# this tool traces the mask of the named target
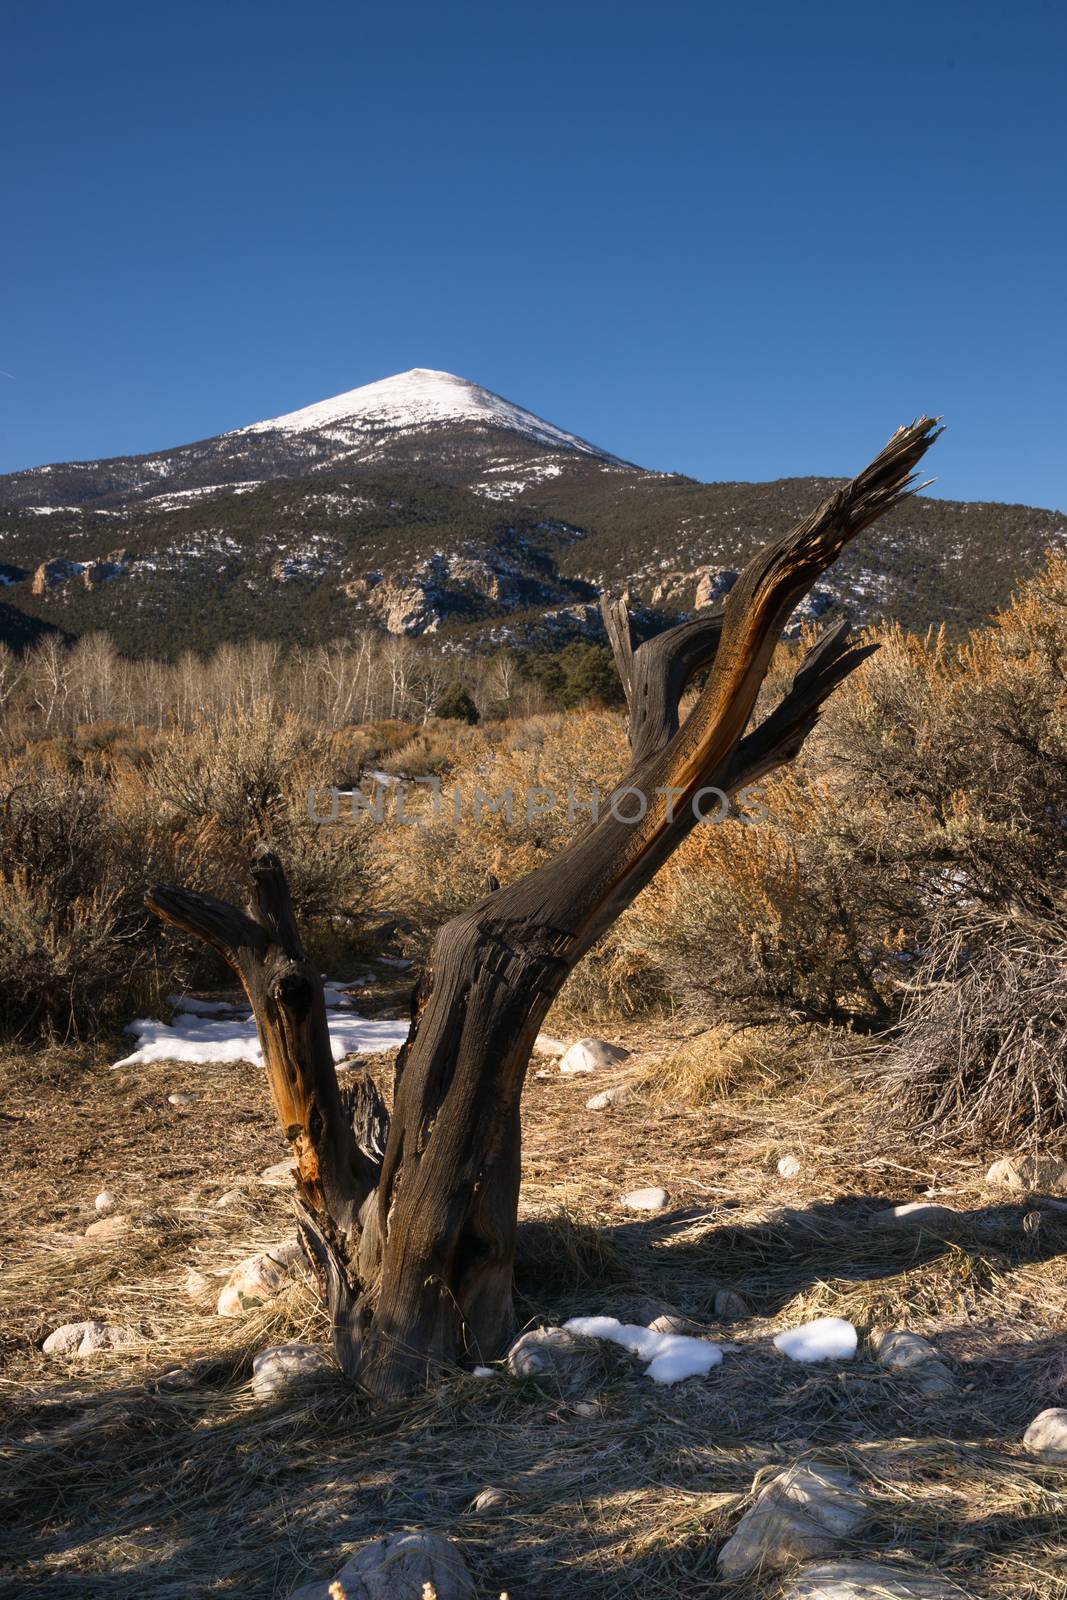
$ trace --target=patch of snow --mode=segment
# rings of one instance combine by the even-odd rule
[[[842,1318],[827,1317],[778,1333],[773,1340],[774,1346],[789,1358],[799,1362],[812,1362],[828,1360],[848,1360],[853,1358],[856,1352],[858,1340],[857,1330],[852,1323]]]
[[[645,1374],[657,1383],[667,1385],[698,1376],[704,1376],[722,1361],[722,1348],[712,1341],[678,1334],[664,1333],[639,1325],[622,1324],[615,1318],[603,1316],[575,1317],[564,1324],[565,1330],[579,1336],[602,1339],[619,1345],[646,1363]]]
[[[168,511],[180,509],[198,500],[226,494],[243,494],[248,493],[259,487],[264,480],[245,480],[234,483],[202,486],[181,490],[175,490],[148,496],[143,503],[146,509],[154,511]]]
[[[387,430],[408,430],[439,423],[466,421],[508,428],[543,444],[597,456],[606,455],[590,443],[551,424],[482,387],[448,373],[424,369],[413,369],[302,408],[231,432],[227,437],[267,432],[297,433],[336,429],[329,437],[339,442],[351,442],[352,433],[374,434]]]
[[[169,994],[166,1001],[178,1012],[201,1017],[230,1016],[236,1012],[250,1013],[250,1008],[241,1002],[213,1001],[205,1001],[188,995]]]
[[[186,1001],[171,1024],[148,1018],[136,1019],[122,1030],[137,1039],[137,1049],[114,1064],[114,1068],[144,1065],[167,1059],[198,1064],[241,1061],[261,1065],[262,1055],[255,1023],[250,1013],[228,1016],[191,1010],[193,1004],[203,1008],[217,1003]],[[369,1054],[398,1050],[407,1038],[408,1022],[392,1020],[375,1021],[360,1017],[350,1009],[350,999],[337,984],[327,986],[327,1019],[334,1061],[340,1061],[349,1054]]]

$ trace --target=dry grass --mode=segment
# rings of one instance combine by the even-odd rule
[[[778,1026],[742,1028],[722,1026],[700,1031],[660,1059],[652,1058],[635,1083],[639,1093],[658,1102],[691,1108],[705,1107],[724,1101],[739,1091],[752,1098],[759,1092],[769,1096],[800,1071],[811,1051],[810,1029],[799,1037]]]
[[[705,1381],[658,1389],[615,1347],[592,1345],[576,1391],[452,1373],[433,1393],[376,1411],[336,1384],[264,1408],[247,1383],[253,1352],[285,1338],[325,1338],[323,1315],[302,1286],[239,1321],[223,1321],[183,1297],[179,1282],[189,1266],[222,1268],[292,1229],[286,1196],[247,1180],[281,1153],[258,1074],[243,1066],[197,1069],[201,1100],[181,1116],[165,1100],[192,1072],[164,1065],[121,1075],[68,1062],[33,1077],[8,1075],[12,1187],[4,1222],[3,1500],[17,1530],[7,1555],[11,1595],[171,1600],[220,1595],[266,1600],[335,1568],[360,1541],[394,1529],[431,1528],[460,1540],[486,1597],[506,1589],[514,1600],[672,1600],[680,1594],[776,1596],[774,1578],[728,1587],[715,1579],[715,1553],[747,1502],[755,1478],[807,1454],[851,1465],[875,1509],[863,1546],[945,1570],[967,1595],[1033,1600],[1067,1597],[1067,1475],[1024,1457],[1018,1438],[1037,1409],[1064,1401],[1065,1213],[992,1203],[979,1161],[910,1147],[883,1125],[875,1145],[866,1106],[826,1072],[750,1078],[733,1068],[728,1093],[698,1110],[680,1103],[684,1074],[604,1115],[584,1111],[591,1079],[532,1078],[527,1097],[518,1310],[531,1323],[598,1311],[643,1320],[670,1307],[715,1329],[714,1292],[728,1285],[746,1297],[754,1314],[720,1331],[741,1346]],[[851,1317],[865,1338],[874,1326],[903,1325],[931,1337],[960,1380],[957,1394],[934,1406],[862,1352],[850,1366],[788,1364],[770,1346],[773,1330],[827,1312]],[[36,1346],[55,1323],[93,1314],[139,1329],[143,1344],[69,1368],[46,1361]],[[871,1222],[881,1204],[946,1193],[968,1219],[957,1239],[891,1234]],[[113,1247],[76,1240],[105,1182],[140,1224]],[[668,1028],[619,1072],[653,1082],[652,1059],[693,1054],[693,1041]],[[655,1180],[670,1190],[670,1212],[636,1221],[617,1202],[624,1189]],[[508,1491],[507,1507],[474,1514],[470,1502],[487,1485]],[[782,1152],[799,1157],[801,1174],[784,1183],[775,1167]],[[221,1209],[214,1201],[239,1183],[238,1197]]]
[[[1044,918],[972,914],[931,946],[906,1000],[899,1043],[876,1060],[884,1096],[919,1132],[973,1143],[992,1138],[1030,1146],[1053,1134],[1062,1138],[1067,1118],[1067,947],[1061,915]]]

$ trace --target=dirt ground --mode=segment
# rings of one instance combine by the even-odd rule
[[[1067,1598],[1067,1472],[1028,1458],[1020,1436],[1038,1410],[1067,1403],[1067,1210],[1035,1199],[1013,1203],[984,1185],[990,1153],[917,1148],[828,1067],[798,1071],[777,1085],[734,1083],[725,1099],[698,1109],[646,1089],[606,1112],[584,1108],[594,1090],[643,1076],[695,1031],[682,1023],[614,1031],[635,1055],[611,1073],[561,1078],[553,1063],[535,1061],[526,1093],[518,1319],[525,1326],[599,1312],[642,1322],[669,1308],[736,1346],[707,1377],[660,1388],[617,1347],[593,1345],[577,1390],[455,1372],[417,1400],[373,1410],[337,1381],[266,1406],[248,1384],[253,1354],[285,1339],[326,1340],[326,1320],[304,1282],[239,1319],[221,1319],[182,1288],[189,1268],[220,1274],[248,1254],[294,1236],[290,1200],[257,1176],[284,1155],[261,1072],[246,1064],[195,1067],[171,1063],[114,1072],[87,1051],[5,1062],[0,1123],[6,1176],[0,1234],[3,1549],[0,1594],[90,1600],[285,1597],[300,1583],[333,1573],[363,1540],[403,1528],[438,1530],[461,1543],[485,1600],[666,1600],[680,1595],[777,1597],[782,1574],[718,1581],[715,1556],[767,1474],[806,1457],[850,1467],[872,1512],[855,1549],[947,1574],[965,1597]],[[869,1334],[899,1326],[928,1336],[958,1379],[954,1394],[934,1402],[872,1359]],[[773,1332],[823,1314],[851,1318],[861,1333],[856,1359],[809,1365],[790,1363],[769,1342]],[[81,1362],[45,1358],[39,1345],[58,1323],[94,1317],[133,1329],[140,1342]],[[963,1214],[954,1236],[878,1226],[885,1204],[934,1196]],[[111,1189],[131,1227],[114,1241],[85,1240],[97,1191]],[[668,1211],[638,1218],[619,1204],[623,1192],[650,1183],[668,1189]],[[724,1324],[714,1317],[717,1290],[741,1294],[750,1312]],[[487,1486],[505,1491],[506,1504],[477,1513],[470,1503]],[[783,1180],[776,1165],[783,1154],[798,1157],[799,1174]],[[197,1094],[185,1109],[167,1103],[177,1089]]]

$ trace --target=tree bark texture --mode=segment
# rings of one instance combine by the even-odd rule
[[[925,416],[897,433],[868,467],[750,561],[719,612],[699,616],[635,645],[627,598],[604,599],[604,620],[626,694],[632,760],[609,809],[556,857],[517,882],[502,886],[487,876],[487,897],[440,928],[419,984],[409,1038],[398,1056],[389,1129],[378,1092],[363,1075],[343,1094],[331,1059],[321,981],[303,953],[280,863],[262,850],[253,865],[254,895],[248,912],[176,888],[156,888],[147,898],[154,912],[219,949],[239,976],[255,1013],[278,1120],[296,1155],[302,1234],[331,1307],[338,1360],[351,1378],[379,1397],[408,1393],[443,1364],[490,1360],[504,1349],[512,1331],[512,1284],[520,1171],[519,1102],[534,1038],[565,978],[697,824],[700,790],[735,792],[797,755],[829,694],[875,647],[850,647],[846,623],[833,625],[806,655],[779,706],[750,730],[757,697],[786,618],[852,537],[915,491],[914,469],[940,430]],[[700,671],[707,678],[685,722],[678,725],[681,696]]]

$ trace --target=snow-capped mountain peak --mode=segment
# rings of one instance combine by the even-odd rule
[[[260,433],[325,433],[327,437],[352,440],[360,435],[412,431],[441,424],[474,424],[507,430],[551,448],[578,452],[607,460],[615,459],[581,438],[563,430],[481,386],[446,372],[417,368],[360,387],[272,419],[268,419],[234,431],[229,437]]]

